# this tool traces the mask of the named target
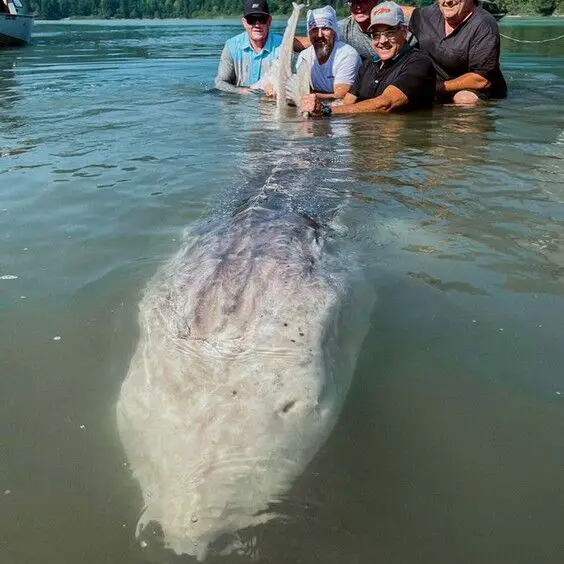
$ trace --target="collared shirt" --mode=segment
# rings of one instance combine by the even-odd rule
[[[360,71],[358,80],[349,92],[356,97],[358,102],[380,96],[388,86],[393,85],[404,93],[408,99],[407,104],[401,109],[414,109],[431,107],[435,93],[435,81],[436,77],[433,65],[429,57],[418,48],[410,48],[407,44],[394,58],[382,63],[377,57],[366,61]]]
[[[506,97],[507,86],[499,65],[500,47],[499,29],[494,17],[481,7],[475,7],[471,15],[448,35],[445,34],[445,21],[438,5],[434,5],[415,9],[411,17],[409,27],[418,40],[420,48],[430,56],[438,76],[442,80],[451,80],[469,72],[477,74],[489,80],[491,84],[488,93],[493,97]]]
[[[350,16],[338,22],[339,31],[339,35],[338,39],[352,46],[358,53],[363,60],[370,59],[376,54],[374,50],[372,42],[368,34],[364,33],[352,16]]]
[[[266,43],[260,52],[256,53],[251,45],[247,32],[245,31],[227,41],[223,49],[216,78],[216,87],[225,90],[229,90],[228,86],[235,87],[248,87],[258,82],[266,76],[274,61],[278,58],[280,46],[282,42],[282,36],[274,33],[269,33]]]

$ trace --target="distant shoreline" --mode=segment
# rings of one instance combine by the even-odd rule
[[[188,18],[184,17],[180,18],[151,18],[147,17],[141,18],[127,18],[91,16],[73,16],[57,19],[48,19],[34,18],[38,21],[44,22],[81,21],[179,21],[184,20],[188,21],[209,20],[234,19],[238,19],[242,17],[240,14],[223,14],[221,15],[203,15]],[[500,21],[507,19],[532,19],[537,20],[560,19],[564,19],[564,14],[553,14],[548,16],[544,16],[536,14],[506,14]],[[273,20],[278,21],[287,19],[287,15],[281,14],[272,14]],[[348,17],[342,15],[338,18]]]

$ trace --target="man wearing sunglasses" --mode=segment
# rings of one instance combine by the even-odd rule
[[[242,23],[245,31],[227,41],[222,52],[215,82],[215,87],[223,91],[244,94],[250,92],[249,87],[264,78],[270,69],[272,64],[278,57],[282,38],[279,34],[269,33],[272,19],[270,14],[267,0],[244,0],[244,5]]]
[[[300,106],[301,111],[315,116],[337,114],[345,114],[369,112],[387,112],[431,107],[435,93],[436,74],[429,56],[416,48],[410,47],[407,41],[407,22],[401,7],[394,2],[386,1],[374,7],[371,13],[370,25],[368,29],[376,55],[374,59],[365,61],[355,84],[344,98],[342,105],[327,106],[314,94],[303,97]]]
[[[338,22],[338,36],[340,40],[354,48],[360,56],[363,61],[371,58],[376,55],[368,30],[370,26],[370,15],[372,10],[380,0],[349,0],[347,3],[351,11],[351,15],[343,19]],[[298,45],[302,48],[307,48],[312,44],[308,36],[303,37],[297,37]],[[405,13],[409,14],[413,11],[413,7],[401,7]]]

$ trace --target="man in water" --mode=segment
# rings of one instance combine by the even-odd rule
[[[365,61],[355,84],[345,96],[342,105],[329,106],[325,104],[314,94],[304,97],[300,105],[301,111],[316,115],[346,114],[368,112],[387,112],[431,107],[435,92],[435,81],[436,77],[433,65],[429,57],[419,49],[411,47],[407,42],[407,24],[405,16],[400,6],[394,2],[385,1],[372,9],[368,32],[372,39],[373,47],[377,56],[372,60]]]
[[[412,9],[409,27],[418,40],[420,48],[430,56],[437,73],[437,101],[444,103],[453,103],[459,105],[474,105],[480,101],[495,98],[505,98],[507,94],[507,86],[499,65],[500,49],[500,38],[498,26],[494,17],[472,0],[438,0],[435,4],[421,8]]]
[[[308,11],[307,18],[308,37],[312,45],[300,53],[297,64],[298,68],[302,63],[307,65],[311,73],[311,85],[314,92],[318,93],[318,99],[339,99],[343,98],[355,81],[361,64],[361,60],[357,52],[349,45],[337,40],[338,30],[337,17],[334,9],[330,6]]]
[[[215,82],[216,88],[223,91],[244,94],[250,92],[250,86],[258,82],[266,76],[273,63],[278,57],[282,36],[278,34],[270,33],[271,19],[267,0],[244,0],[244,5],[242,23],[245,31],[227,41],[222,52]]]
[[[352,14],[338,22],[338,39],[352,46],[360,56],[363,61],[370,59],[376,55],[368,30],[371,24],[370,19],[371,10],[375,7],[379,0],[350,0],[348,3]],[[299,43],[304,47],[308,47],[311,43],[309,37],[298,37]],[[411,13],[413,7],[401,7],[407,12]]]
[[[378,0],[350,0],[348,3],[351,11],[351,15],[339,21],[339,37],[341,40],[355,48],[363,60],[371,59],[376,53],[367,29],[371,26],[370,15]]]

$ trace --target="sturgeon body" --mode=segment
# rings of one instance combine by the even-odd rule
[[[348,389],[368,323],[371,301],[347,256],[338,251],[329,223],[338,211],[341,194],[310,185],[308,160],[286,152],[264,182],[255,183],[230,211],[205,221],[189,232],[179,253],[161,268],[147,286],[139,306],[140,336],[117,405],[118,428],[132,471],[142,490],[144,507],[137,532],[151,522],[159,523],[166,547],[204,559],[209,550],[246,528],[265,523],[277,515],[277,505],[326,439],[336,421]],[[315,215],[304,212],[314,198],[322,202],[326,211]]]

